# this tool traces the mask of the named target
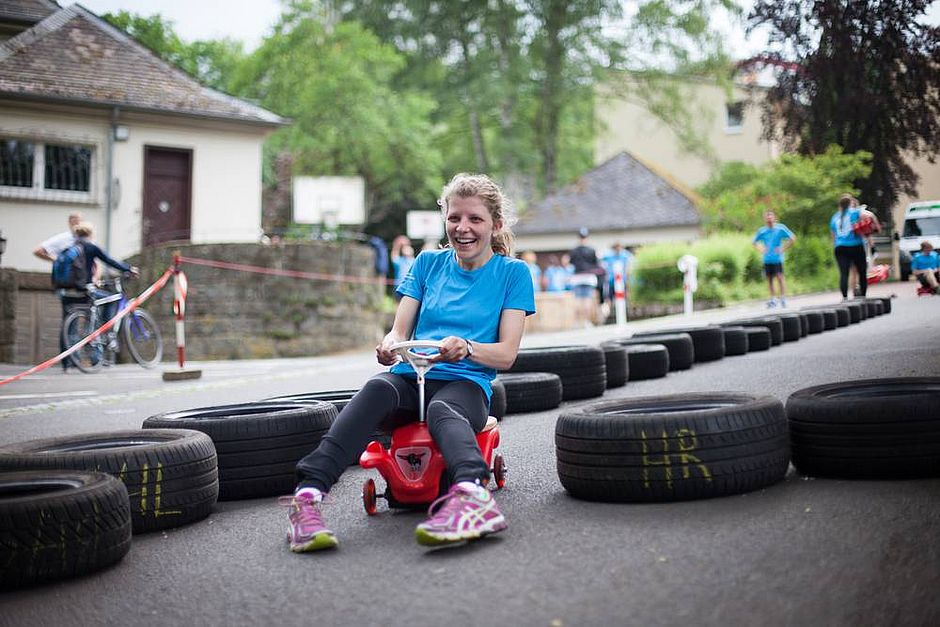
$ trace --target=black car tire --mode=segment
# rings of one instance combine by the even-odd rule
[[[512,414],[542,411],[556,408],[560,405],[563,395],[563,385],[560,377],[553,373],[505,373],[498,376],[497,380],[504,386],[506,393],[506,412]]]
[[[130,505],[126,487],[120,480],[106,473],[68,470],[35,470],[0,473],[0,546],[3,550],[0,562],[0,590],[21,587],[91,573],[121,561],[131,546],[132,530]]]
[[[211,439],[203,433],[190,430],[162,429],[158,430],[133,430],[97,433],[33,440],[0,447],[0,470],[38,470],[43,469],[99,471],[115,476],[125,484],[129,496],[134,534],[172,528],[204,518],[209,515],[218,498],[219,488],[216,451]]]
[[[752,491],[780,481],[787,471],[789,460],[786,421],[783,406],[776,398],[727,392],[624,399],[591,403],[561,413],[556,423],[555,440],[559,479],[570,495],[587,500],[622,502],[671,501],[708,498]]]
[[[652,344],[660,344],[667,348],[669,355],[669,370],[673,371],[690,369],[695,361],[694,345],[691,336],[686,333],[658,333],[640,337],[620,338],[609,341],[623,345]]]
[[[629,363],[627,353],[623,346],[612,344],[603,344],[599,347],[604,351],[605,361],[607,389],[615,388],[624,386],[629,379]]]
[[[513,366],[506,371],[511,373],[526,372],[550,372],[560,376],[562,383],[564,400],[574,400],[601,396],[607,388],[605,357],[602,348],[594,346],[558,346],[560,347],[530,348],[520,350]]]
[[[218,454],[219,500],[236,500],[290,494],[296,486],[295,464],[307,454],[314,450],[336,416],[336,409],[330,401],[312,401],[306,402],[277,402],[271,401],[218,406],[163,413],[147,418],[143,423],[143,429],[185,428],[203,432],[212,439]]]
[[[794,465],[801,473],[812,476],[855,479],[890,479],[940,477],[940,377],[910,377],[841,382],[809,387],[793,393],[786,403]]]
[[[664,334],[688,334],[692,340],[694,359],[695,363],[719,360],[725,356],[726,350],[724,334],[719,326],[704,326],[702,327],[690,327],[674,328],[656,332],[645,332],[634,334],[633,338],[648,338]]]

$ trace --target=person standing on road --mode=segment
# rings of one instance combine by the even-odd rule
[[[940,294],[940,258],[929,241],[923,240],[920,246],[920,252],[914,255],[911,262],[911,270],[922,286],[933,290],[935,294]]]
[[[867,263],[863,238],[856,232],[854,227],[862,217],[861,209],[853,206],[853,197],[849,194],[843,194],[839,200],[839,208],[830,220],[830,233],[834,248],[834,255],[840,271],[839,287],[844,301],[848,299],[849,269],[854,264],[860,278],[867,277]],[[867,291],[867,281],[863,279],[859,281],[859,296],[864,297]]]
[[[68,230],[57,234],[47,239],[34,249],[33,255],[46,261],[54,262],[59,254],[71,247],[76,241],[75,228],[82,222],[82,215],[78,213],[73,213],[68,216]],[[84,295],[71,296],[67,295],[64,290],[56,290],[61,304],[63,322],[75,305],[85,302]],[[71,365],[69,359],[63,359],[62,364],[63,371],[66,372]],[[60,353],[65,350],[65,340],[59,332]]]
[[[607,275],[607,289],[609,300],[614,301],[616,288],[615,281],[618,269],[621,274],[624,287],[625,300],[629,301],[630,267],[633,255],[627,250],[623,246],[620,242],[615,242],[612,246],[611,250],[603,257],[602,263]]]
[[[440,200],[448,245],[441,250],[423,251],[398,291],[402,296],[392,329],[375,349],[378,363],[393,368],[370,379],[338,415],[317,448],[297,464],[299,483],[293,496],[284,498],[289,506],[289,542],[292,552],[306,552],[335,547],[339,541],[322,520],[321,503],[347,466],[361,455],[377,427],[392,428],[417,419],[418,394],[415,371],[408,363],[399,363],[391,345],[409,339],[441,341],[440,353],[431,360],[438,365],[426,374],[426,415],[428,427],[445,461],[453,487],[430,507],[428,519],[415,528],[418,544],[433,546],[473,539],[504,530],[508,525],[482,480],[489,477],[488,463],[482,457],[475,435],[486,426],[493,377],[497,370],[509,368],[515,360],[524,329],[525,317],[535,312],[533,284],[526,263],[513,257],[512,215],[500,188],[485,175],[458,174],[444,187]]]
[[[783,271],[784,254],[795,242],[796,238],[790,229],[784,225],[776,222],[775,211],[769,210],[764,213],[765,226],[758,229],[753,239],[753,245],[763,256],[763,263],[764,273],[767,279],[770,297],[767,306],[772,309],[777,306],[786,307],[784,269]],[[775,294],[775,279],[778,288]],[[776,296],[779,292],[779,302]]]

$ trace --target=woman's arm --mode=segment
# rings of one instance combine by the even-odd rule
[[[495,343],[480,343],[472,340],[472,357],[468,356],[470,349],[468,340],[455,336],[448,336],[442,342],[442,347],[439,355],[431,360],[437,362],[443,361],[455,362],[469,357],[473,362],[499,370],[504,370],[510,368],[516,359],[525,325],[525,312],[517,309],[504,309],[501,314],[499,328],[499,340]]]
[[[411,336],[420,306],[420,301],[408,296],[403,296],[397,308],[393,326],[391,330],[376,348],[377,359],[380,364],[387,366],[394,365],[397,361],[397,355],[388,349],[392,345],[399,342],[408,340]]]

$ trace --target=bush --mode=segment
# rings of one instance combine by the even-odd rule
[[[710,236],[690,244],[682,242],[666,242],[645,246],[637,251],[632,271],[633,299],[637,304],[682,302],[682,276],[675,265],[682,255],[691,254],[699,258],[697,300],[707,300],[723,305],[736,301],[764,297],[766,293],[766,284],[762,273],[763,263],[760,253],[752,246],[752,236],[738,233],[723,233]],[[793,294],[830,289],[837,284],[837,270],[833,261],[831,244],[826,237],[798,235],[796,245],[787,253],[786,270],[788,293]]]

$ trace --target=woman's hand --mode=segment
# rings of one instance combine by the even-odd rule
[[[398,362],[398,354],[391,350],[391,346],[399,341],[396,337],[392,337],[389,333],[380,344],[376,346],[376,356],[379,363],[384,366],[392,366]]]
[[[430,360],[432,363],[449,362],[457,362],[469,356],[469,347],[467,341],[463,338],[455,336],[448,336],[441,341],[442,345],[438,354],[433,356]]]

